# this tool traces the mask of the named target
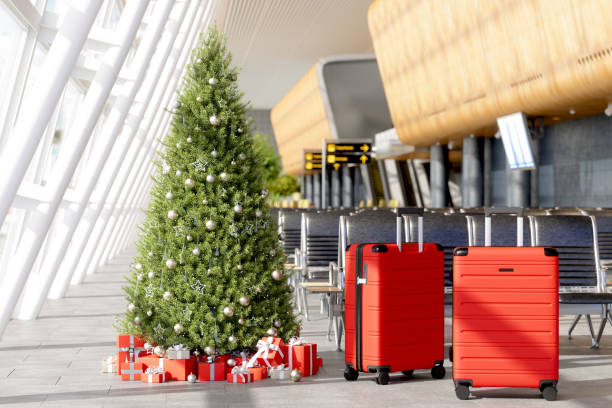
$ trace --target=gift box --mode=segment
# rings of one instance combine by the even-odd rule
[[[310,376],[316,374],[318,371],[319,364],[317,357],[317,343],[308,343],[304,340],[300,338],[292,338],[288,344],[287,357],[287,364],[290,372],[294,369],[299,369],[303,376]]]
[[[126,380],[130,381],[141,380],[141,375],[143,371],[143,364],[140,362],[124,362],[120,364],[120,366],[122,372],[121,376],[122,380]]]
[[[162,358],[150,356],[140,358],[140,361],[146,369],[149,368],[161,368],[165,373],[166,381],[186,381],[189,374],[195,372],[196,364],[196,360],[195,356],[192,356],[188,359],[174,359]]]
[[[278,380],[289,380],[290,378],[290,372],[288,367],[283,364],[279,365],[281,366],[273,367],[267,371],[271,379]]]
[[[198,362],[198,381],[225,381],[227,374],[227,370],[226,361],[214,359],[216,360],[209,362]]]
[[[268,367],[265,367],[261,366],[259,367],[249,367],[248,369],[251,375],[253,381],[267,379],[268,375]]]
[[[250,361],[256,360],[260,365],[269,367],[270,368],[282,364],[287,354],[287,347],[283,342],[281,338],[273,337],[265,337],[258,341],[257,345],[258,351],[251,359],[249,362],[249,366],[255,366]]]
[[[166,381],[165,373],[162,369],[158,368],[147,368],[145,372],[141,376],[141,381],[147,383],[162,383]]]
[[[189,359],[190,357],[190,351],[188,347],[181,345],[183,344],[179,344],[171,347],[167,349],[166,354],[166,358],[171,359]]]
[[[145,341],[136,335],[130,334],[119,334],[117,337],[117,346],[118,350],[117,355],[117,361],[119,364],[117,371],[118,374],[121,374],[121,363],[128,362],[137,362],[140,356],[147,354],[144,348]]]
[[[249,383],[253,381],[253,377],[249,369],[244,366],[235,366],[227,376],[227,382],[234,383]]]
[[[102,372],[105,373],[113,373],[117,372],[117,360],[115,356],[109,356],[103,360],[102,367]]]

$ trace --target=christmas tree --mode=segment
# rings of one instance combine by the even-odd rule
[[[158,161],[149,203],[137,248],[138,252],[125,288],[129,305],[122,321],[123,331],[143,335],[150,342],[165,347],[180,344],[210,353],[253,348],[261,337],[275,333],[286,340],[297,332],[298,323],[293,313],[290,288],[283,273],[284,262],[276,224],[269,215],[258,156],[253,147],[245,113],[248,105],[242,102],[242,94],[237,87],[237,69],[231,66],[231,55],[226,49],[224,37],[213,27],[193,52],[173,114],[171,130],[163,141],[164,149]]]

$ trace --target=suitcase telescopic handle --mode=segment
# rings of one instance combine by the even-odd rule
[[[403,215],[409,215],[409,214],[418,216],[418,222],[417,220],[418,230],[417,234],[418,236],[418,251],[421,252],[423,251],[423,216],[424,212],[423,208],[398,208],[396,211],[397,216],[396,221],[396,239],[398,248],[401,253],[402,248],[401,245],[402,241],[401,237],[402,223]]]
[[[501,208],[485,208],[485,246],[491,246],[491,216],[497,214],[502,214],[517,215],[517,247],[523,247],[523,225],[524,209],[520,207],[503,207]]]

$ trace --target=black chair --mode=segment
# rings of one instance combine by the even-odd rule
[[[591,334],[593,348],[597,349],[607,320],[612,324],[612,317],[610,313],[610,304],[612,304],[612,293],[605,293],[605,282],[599,262],[599,252],[596,226],[594,217],[573,215],[552,215],[548,216],[530,216],[530,221],[532,245],[554,247],[559,255],[559,293],[560,313],[565,314],[577,313],[567,336],[571,338],[571,333],[581,317],[585,315]],[[600,309],[602,320],[596,337],[591,323],[590,314]]]
[[[280,209],[278,213],[279,231],[283,245],[285,255],[289,258],[295,257],[295,250],[300,248],[301,226],[301,216],[303,211],[292,209]],[[297,263],[298,259],[293,260]]]

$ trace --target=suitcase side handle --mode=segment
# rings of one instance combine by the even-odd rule
[[[523,225],[524,209],[520,207],[502,207],[500,208],[485,208],[485,246],[487,247],[491,246],[491,216],[495,214],[504,214],[517,215],[517,247],[523,247]]]
[[[396,221],[396,242],[400,253],[402,249],[402,221],[406,223],[406,227],[408,224],[407,220],[402,216],[409,214],[416,214],[418,217],[417,225],[418,247],[418,252],[423,252],[423,215],[424,211],[423,208],[398,208],[396,211],[397,216]],[[408,233],[406,230],[406,237]]]

